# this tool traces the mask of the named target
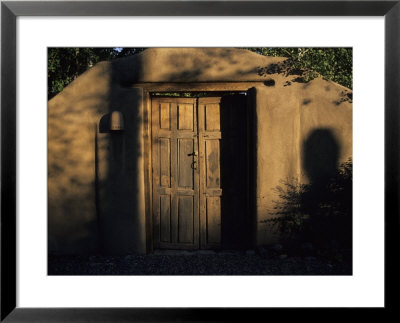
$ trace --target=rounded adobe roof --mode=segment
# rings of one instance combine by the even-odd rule
[[[233,82],[256,81],[266,81],[268,74],[279,73],[279,67],[288,59],[281,57],[266,57],[244,49],[230,48],[150,48],[139,54],[124,58],[114,60],[111,62],[114,75],[113,80],[125,83],[164,82]]]

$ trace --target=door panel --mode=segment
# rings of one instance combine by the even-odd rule
[[[198,145],[197,136],[196,100],[179,98],[157,98],[152,100],[152,154],[153,176],[153,208],[154,248],[198,249],[199,245],[199,214],[198,210],[199,200],[199,185],[198,172],[191,166],[197,158],[193,153]]]
[[[194,231],[194,225],[193,221],[194,215],[193,216],[194,208],[194,196],[190,196],[180,195],[178,199],[178,243],[186,243],[193,244],[194,234],[193,229]]]
[[[194,119],[194,113],[195,105],[193,104],[179,104],[178,107],[178,129],[181,130],[193,130],[195,117]]]
[[[219,103],[210,103],[205,105],[204,110],[204,127],[206,131],[214,131],[212,130],[219,131],[220,129],[220,107]],[[204,100],[203,98],[203,102],[204,104]]]
[[[200,199],[201,243],[201,248],[219,248],[221,244],[221,200],[222,190],[220,184],[220,142],[221,138],[220,123],[220,102],[221,98],[199,98],[198,104],[199,124],[199,144],[200,176],[201,180],[200,187]]]
[[[194,173],[191,166],[193,159],[187,156],[193,153],[194,149],[195,149],[194,144],[194,138],[183,138],[177,140],[178,148],[178,163],[177,167],[178,171],[178,188],[193,188],[193,177]]]
[[[201,232],[201,248],[244,248],[247,242],[246,203],[247,154],[246,149],[246,97],[242,95],[227,95],[220,98],[202,98],[198,100],[199,127],[200,177],[200,210]]]
[[[167,102],[161,102],[160,105],[160,129],[164,129],[169,130],[171,129],[171,104]]]
[[[159,151],[160,161],[160,186],[163,187],[171,187],[171,171],[170,173],[171,167],[171,139],[169,138],[160,138],[159,141],[159,147],[160,153]]]
[[[167,195],[160,195],[160,241],[163,242],[171,242],[171,195],[169,194]]]
[[[218,196],[213,196],[211,197],[206,197],[205,201],[206,203],[206,221],[207,231],[206,229],[207,235],[206,240],[208,244],[220,246],[221,241],[221,198]]]
[[[213,188],[220,188],[220,138],[216,139],[204,139],[205,147],[205,163],[204,168],[205,166],[206,182],[206,189]]]

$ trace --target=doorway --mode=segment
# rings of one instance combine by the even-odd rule
[[[247,166],[246,141],[246,96],[242,94],[230,94],[221,96],[193,98],[171,97],[152,97],[152,200],[153,244],[155,249],[202,249],[239,248],[246,243]]]

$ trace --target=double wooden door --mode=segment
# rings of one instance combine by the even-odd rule
[[[189,249],[208,249],[221,247],[222,234],[221,223],[222,217],[221,209],[223,192],[221,184],[221,97],[193,98],[172,98],[152,98],[152,140],[153,234],[154,248]]]

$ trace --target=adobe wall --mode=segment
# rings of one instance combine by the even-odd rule
[[[96,215],[95,173],[95,142],[98,120],[103,113],[108,110],[109,97],[110,71],[103,64],[101,67],[91,70],[82,77],[75,80],[74,85],[67,88],[48,103],[48,230],[49,234],[48,245],[49,252],[74,253],[78,251],[85,253],[97,250],[98,240],[98,219]]]
[[[330,81],[318,78],[306,83],[300,83],[294,82],[284,87],[256,87],[251,90],[250,94],[255,102],[254,137],[256,144],[255,148],[256,168],[255,173],[256,183],[254,205],[256,212],[257,233],[256,244],[261,245],[276,243],[280,237],[276,230],[268,220],[272,218],[276,201],[280,201],[276,188],[286,182],[308,183],[313,179],[317,181],[327,172],[331,171],[352,156],[352,104],[348,94],[349,90]]]
[[[269,57],[260,55],[244,49],[228,48],[149,48],[141,53],[133,56],[118,59],[113,61],[113,66],[115,78],[113,82],[119,82],[126,85],[137,83],[171,83],[175,82],[179,83],[220,82],[231,82],[264,81],[268,79],[273,75],[275,82],[282,83],[287,80],[284,76],[277,73],[280,69],[278,65],[286,61],[286,58],[278,57]]]
[[[99,64],[77,79],[60,94],[51,100],[48,105],[48,211],[49,253],[79,254],[103,252],[108,253],[118,253],[145,252],[145,211],[144,198],[143,137],[142,133],[143,121],[143,105],[142,90],[138,88],[126,88],[112,82],[113,72],[110,64]],[[125,119],[125,132],[117,134],[112,134],[106,131],[100,131],[99,124],[114,110],[122,111]]]

